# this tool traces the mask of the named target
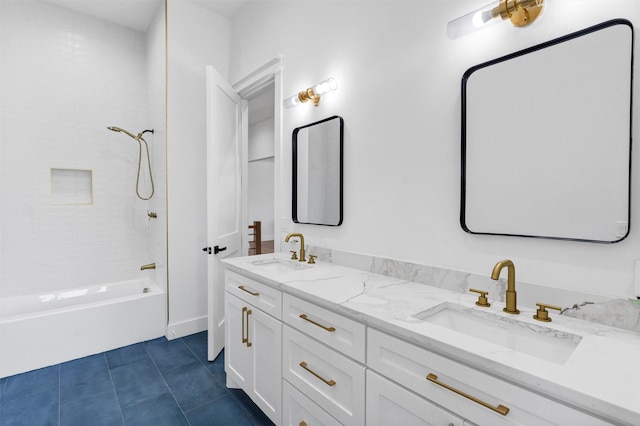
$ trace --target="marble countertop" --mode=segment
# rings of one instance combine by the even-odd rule
[[[291,294],[359,321],[365,324],[493,375],[510,381],[546,396],[566,402],[590,412],[596,412],[623,424],[640,425],[640,334],[558,315],[550,310],[551,323],[545,323],[532,319],[536,309],[520,306],[521,315],[513,315],[502,312],[503,302],[489,300],[492,307],[484,308],[476,307],[477,295],[460,293],[323,262],[312,265],[289,260],[288,253],[271,254],[222,260],[228,269],[240,273]],[[528,350],[515,350],[418,318],[429,309],[439,310],[444,302],[476,317],[489,317],[492,321],[522,328],[568,345],[580,341],[572,353],[570,348],[565,356],[551,357],[537,344],[526,345]]]

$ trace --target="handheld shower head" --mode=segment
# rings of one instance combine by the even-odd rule
[[[145,130],[135,135],[128,131],[124,129],[118,127],[112,126],[108,126],[107,129],[113,131],[118,132],[122,132],[126,134],[138,142],[139,146],[138,169],[136,185],[136,193],[138,197],[143,200],[149,200],[153,196],[154,192],[154,186],[152,174],[151,169],[151,163],[148,144],[144,138],[142,137],[144,133],[149,132],[153,134],[155,130]],[[140,177],[142,156],[142,142],[144,142],[146,153],[149,177],[151,184],[151,193],[148,197],[144,197],[140,195],[139,188]]]
[[[116,132],[122,132],[126,134],[134,139],[138,140],[138,138],[142,135],[140,134],[137,136],[126,130],[118,127],[112,126],[110,126],[106,128],[108,129]]]

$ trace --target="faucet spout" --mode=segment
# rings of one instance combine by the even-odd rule
[[[290,233],[285,237],[285,242],[289,242],[290,238],[295,237],[299,237],[300,239],[300,250],[299,261],[301,262],[305,262],[306,260],[305,255],[304,242],[304,238],[302,234],[300,233]]]
[[[140,270],[155,269],[156,269],[156,264],[154,263],[149,263],[151,264],[146,264],[141,266]]]
[[[508,275],[507,279],[506,302],[506,306],[502,311],[513,314],[519,314],[519,310],[517,308],[517,294],[515,288],[515,267],[512,261],[508,259],[506,259],[497,263],[494,267],[491,276],[492,280],[498,280],[502,269],[506,267]]]

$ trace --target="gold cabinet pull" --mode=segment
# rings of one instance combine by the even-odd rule
[[[504,416],[506,416],[510,409],[502,405],[495,407],[468,394],[439,381],[437,375],[430,373],[425,377],[430,381],[453,392],[481,405]]]
[[[248,340],[248,338],[245,338],[245,315],[247,311],[247,307],[243,307],[242,310],[242,331],[241,329],[242,337],[242,343],[246,343]]]
[[[321,324],[315,321],[308,318],[306,314],[300,314],[299,317],[304,320],[309,322],[329,332],[334,332],[337,330],[333,327],[328,327]]]
[[[251,348],[252,344],[249,340],[249,334],[250,336],[249,329],[249,323],[250,323],[249,319],[249,315],[253,314],[252,313],[252,310],[248,309],[246,312],[247,317],[246,322],[246,331],[247,335],[246,340],[246,346]]]
[[[257,292],[253,292],[247,289],[242,285],[241,284],[238,288],[247,293],[251,294],[253,296],[259,296],[259,293]]]
[[[319,374],[308,368],[307,363],[303,361],[299,365],[304,369],[316,377],[321,380],[329,386],[333,386],[337,383],[333,380],[327,380],[319,375]]]
[[[242,343],[246,344],[247,348],[252,346],[251,342],[249,342],[249,315],[253,312],[246,307],[242,307]],[[245,320],[245,314],[246,316],[246,323]],[[246,338],[245,335],[245,329],[246,331]]]

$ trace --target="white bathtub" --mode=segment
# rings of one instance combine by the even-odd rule
[[[166,295],[158,286],[147,280],[134,280],[102,285],[72,289],[51,293],[0,298],[0,378],[94,354],[162,336],[165,332],[166,316]]]

